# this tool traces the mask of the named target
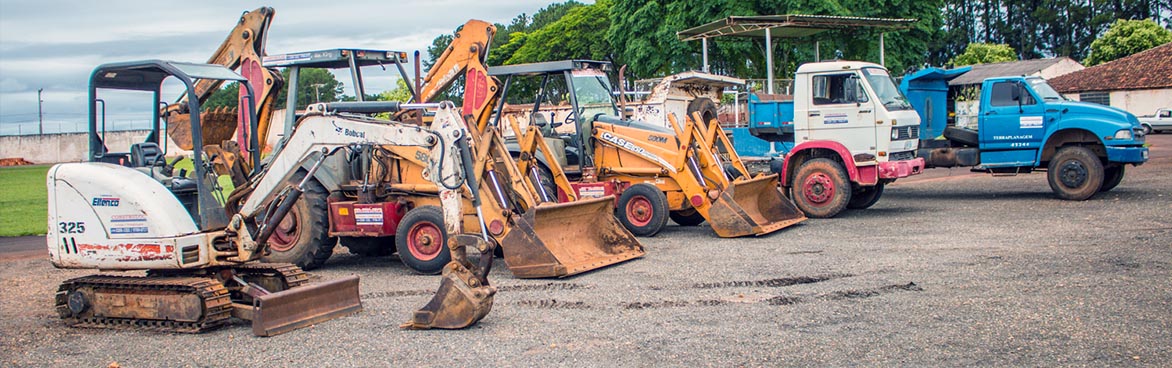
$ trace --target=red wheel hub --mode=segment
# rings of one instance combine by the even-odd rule
[[[650,200],[643,196],[633,196],[628,202],[625,208],[626,216],[628,220],[632,225],[639,226],[645,226],[650,223],[654,214],[653,208]]]
[[[806,178],[802,185],[802,193],[806,200],[812,203],[819,204],[825,203],[831,199],[834,195],[836,190],[833,180],[827,175],[823,173],[816,173]]]
[[[423,261],[428,261],[437,257],[443,247],[443,234],[441,229],[435,224],[428,222],[421,222],[413,225],[408,232],[407,246],[412,256],[417,259]]]
[[[276,252],[285,252],[291,250],[298,241],[300,237],[299,227],[300,221],[300,215],[297,207],[293,207],[277,226],[273,234],[269,239],[269,248]]]

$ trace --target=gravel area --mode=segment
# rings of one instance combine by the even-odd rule
[[[1033,366],[1172,366],[1172,180],[1172,156],[1154,148],[1152,162],[1130,170],[1120,187],[1084,202],[1054,200],[1043,174],[997,177],[970,174],[965,170],[939,170],[889,186],[882,200],[870,210],[848,212],[832,220],[813,220],[761,238],[719,239],[707,228],[670,226],[656,237],[642,239],[648,252],[644,258],[559,281],[514,279],[499,259],[490,278],[500,289],[492,312],[476,326],[461,331],[402,331],[397,326],[429,299],[438,284],[437,277],[414,275],[393,257],[366,258],[349,255],[341,247],[324,269],[310,272],[318,280],[357,274],[362,277],[363,312],[272,338],[253,337],[248,326],[237,324],[199,335],[68,328],[52,312],[53,294],[59,281],[93,272],[54,269],[44,257],[4,260],[0,271],[0,366],[241,366],[763,366],[794,365]],[[1172,147],[1172,135],[1162,135],[1159,140]]]

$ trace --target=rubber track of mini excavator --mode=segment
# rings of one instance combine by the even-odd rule
[[[78,327],[143,329],[170,332],[197,333],[225,324],[231,316],[231,302],[228,290],[220,283],[210,278],[192,277],[143,277],[95,275],[67,280],[62,283],[56,295],[56,309],[67,325]],[[117,293],[135,294],[140,293],[163,293],[173,295],[178,299],[185,295],[196,295],[201,299],[203,310],[202,318],[195,322],[126,318],[92,317],[73,317],[68,305],[68,291],[85,287]]]

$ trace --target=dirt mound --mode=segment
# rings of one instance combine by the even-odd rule
[[[33,165],[34,163],[19,157],[15,158],[0,158],[0,167],[11,166],[16,166]]]

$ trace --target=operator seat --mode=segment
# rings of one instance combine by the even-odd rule
[[[131,145],[130,150],[130,154],[131,158],[130,163],[130,167],[143,167],[152,166],[161,155],[162,152],[158,144],[151,142],[142,142]]]

